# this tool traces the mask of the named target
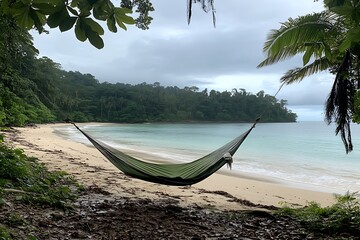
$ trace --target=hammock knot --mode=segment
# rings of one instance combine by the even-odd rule
[[[233,160],[232,155],[228,152],[224,154],[223,157],[226,162],[228,169],[229,167],[231,171]]]

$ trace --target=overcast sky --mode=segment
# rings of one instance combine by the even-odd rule
[[[279,80],[282,74],[293,67],[301,66],[301,57],[296,59],[260,69],[255,68],[264,58],[262,47],[268,33],[271,29],[279,28],[280,24],[288,19],[314,12],[319,12],[323,9],[322,4],[313,0],[256,0],[249,1],[233,0],[215,0],[217,23],[214,29],[212,22],[212,15],[204,13],[199,6],[194,5],[191,25],[186,24],[186,0],[152,0],[155,10],[152,15],[154,19],[149,30],[144,31],[130,26],[127,32],[120,30],[115,34],[108,31],[104,34],[105,47],[99,50],[91,46],[88,42],[82,43],[77,40],[72,29],[65,33],[61,33],[57,30],[51,30],[49,35],[33,33],[35,45],[39,50],[41,56],[47,56],[56,62],[60,63],[65,70],[70,70],[93,74],[99,81],[118,82],[134,84],[145,82],[150,83],[159,82],[164,86],[197,86],[202,90],[206,88],[220,91],[243,88],[250,92],[255,93],[263,90],[268,94],[274,95],[280,86]],[[313,120],[323,120],[323,105],[331,87],[333,78],[330,74],[326,73],[312,76],[295,85],[285,86],[276,98],[288,100],[289,108],[298,114],[298,121]]]

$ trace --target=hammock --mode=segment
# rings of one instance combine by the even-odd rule
[[[115,149],[100,141],[95,139],[83,131],[74,123],[72,123],[111,163],[124,173],[129,176],[146,181],[167,185],[182,186],[192,185],[201,181],[213,174],[227,163],[231,169],[232,157],[242,143],[250,133],[259,119],[252,125],[251,128],[233,140],[218,149],[207,155],[194,161],[188,163],[170,164],[159,164],[143,161],[130,156],[120,151]]]

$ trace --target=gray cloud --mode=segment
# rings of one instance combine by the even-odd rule
[[[159,0],[153,0],[155,8],[154,20],[149,31],[143,31],[130,27],[127,32],[121,31],[116,34],[108,32],[104,36],[105,48],[101,50],[94,49],[88,42],[82,43],[77,41],[72,31],[60,34],[56,29],[48,35],[40,35],[34,34],[35,44],[42,54],[47,56],[60,63],[67,70],[77,70],[84,73],[90,73],[101,81],[130,83],[135,84],[143,82],[159,82],[163,85],[176,85],[180,87],[196,85],[201,89],[206,87],[218,90],[237,88],[245,88],[252,92],[263,90],[270,94],[274,94],[279,86],[279,79],[284,72],[291,68],[301,65],[301,58],[260,69],[256,68],[257,64],[263,59],[262,46],[270,29],[277,28],[290,17],[294,17],[321,10],[321,3],[315,3],[311,0],[293,1],[284,0],[262,1],[258,0],[248,1],[229,0],[225,1],[215,1],[216,6],[217,28],[213,28],[211,14],[204,14],[199,6],[194,6],[193,18],[189,27],[186,21],[186,0],[167,1]],[[278,97],[288,99],[290,105],[309,105],[323,104],[331,85],[331,81],[323,79],[324,74],[304,80],[301,84],[284,88]]]

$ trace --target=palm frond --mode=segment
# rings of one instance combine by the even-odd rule
[[[326,70],[332,65],[326,57],[321,57],[323,58],[317,59],[312,63],[301,68],[298,68],[292,69],[286,72],[280,79],[281,83],[286,84],[292,84],[292,83],[300,81],[307,76]]]
[[[192,6],[193,0],[187,0],[187,21],[189,25],[191,21],[192,11]]]
[[[211,9],[212,13],[213,21],[214,28],[216,24],[215,10],[214,3],[215,0],[187,0],[187,20],[189,25],[191,21],[192,11],[193,2],[194,3],[200,3],[202,8],[204,12],[209,12]]]
[[[324,11],[325,12],[309,14],[295,19],[289,18],[287,22],[283,23],[280,29],[271,31],[267,38],[263,50],[266,54],[266,59],[259,64],[258,67],[267,66],[294,56],[299,53],[305,52],[310,45],[321,44],[329,39],[329,35],[337,35],[337,30],[334,26],[334,15]]]
[[[295,19],[289,18],[287,22],[282,23],[282,26],[277,30],[275,29],[271,31],[267,38],[268,39],[265,43],[263,49],[265,52],[269,52],[278,51],[282,46],[286,46],[297,45],[300,43],[304,43],[313,41],[317,41],[323,37],[324,32],[328,31],[333,28],[334,24],[333,25],[335,15],[326,11],[319,13],[314,13],[299,17]]]
[[[271,65],[278,62],[294,56],[301,52],[299,49],[299,47],[293,46],[284,46],[281,50],[277,52],[273,52],[272,54],[268,54],[267,58],[264,60],[259,64],[258,64],[257,68],[260,68],[266,66]]]
[[[338,69],[334,82],[333,86],[326,103],[326,107],[325,118],[329,125],[333,120],[337,125],[335,133],[337,134],[340,132],[342,140],[344,144],[346,152],[347,153],[353,150],[353,147],[351,137],[351,132],[350,128],[351,118],[354,106],[354,99],[355,87],[353,82],[349,78],[349,74],[351,70],[351,56],[350,51],[347,51],[344,56],[343,60]]]

